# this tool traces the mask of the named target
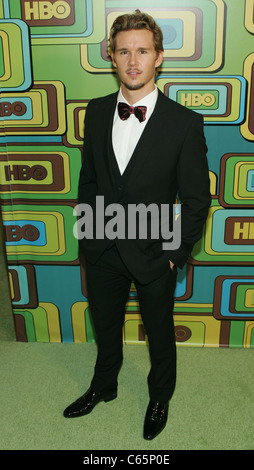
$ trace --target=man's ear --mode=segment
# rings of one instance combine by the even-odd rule
[[[163,51],[159,51],[158,56],[156,60],[155,65],[156,68],[160,66],[163,61]]]
[[[117,65],[114,59],[114,53],[112,52],[110,53],[113,66],[117,68]]]

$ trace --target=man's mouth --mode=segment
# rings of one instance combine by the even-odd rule
[[[127,75],[134,77],[135,77],[141,74],[141,72],[139,71],[134,71],[130,70],[132,71],[127,71]]]

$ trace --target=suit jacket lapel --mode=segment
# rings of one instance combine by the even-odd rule
[[[115,157],[114,154],[112,142],[112,130],[115,110],[117,102],[117,98],[118,92],[115,93],[109,96],[110,100],[107,104],[107,109],[105,110],[106,116],[107,125],[105,131],[107,135],[106,157],[108,170],[109,172],[112,184],[115,188],[116,182],[114,176],[113,164],[118,162],[114,162]]]

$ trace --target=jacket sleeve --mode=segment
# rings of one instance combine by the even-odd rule
[[[78,188],[78,204],[85,203],[93,206],[95,202],[95,198],[97,193],[97,182],[96,173],[94,165],[93,154],[92,140],[91,133],[91,118],[92,104],[93,100],[91,100],[88,105],[86,110],[85,121],[84,137],[83,158],[83,163],[80,172]]]
[[[181,243],[178,249],[168,251],[168,257],[173,263],[182,268],[188,259],[195,243],[201,238],[204,224],[206,220],[211,202],[209,172],[206,154],[207,148],[203,128],[203,117],[197,113],[192,120],[186,133],[178,161],[177,173],[178,193],[181,205]]]

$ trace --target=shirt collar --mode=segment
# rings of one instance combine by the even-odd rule
[[[131,106],[146,106],[147,108],[148,109],[155,105],[158,95],[158,89],[156,85],[154,86],[154,90],[140,100]],[[120,89],[118,95],[117,102],[124,102],[130,105],[127,100],[123,96],[121,88]]]

